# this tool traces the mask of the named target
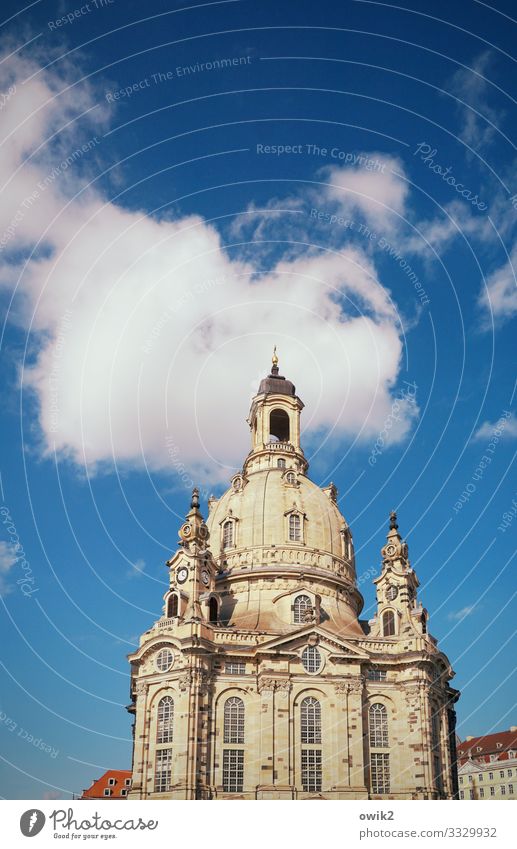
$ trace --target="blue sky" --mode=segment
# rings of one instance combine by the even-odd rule
[[[79,792],[107,767],[130,767],[129,670],[125,655],[160,613],[167,569],[193,480],[204,494],[220,492],[249,449],[246,417],[251,396],[268,369],[273,344],[278,344],[281,372],[294,381],[305,404],[303,441],[314,481],[338,484],[341,508],[353,531],[367,619],[374,613],[370,569],[378,569],[390,509],[397,509],[434,634],[457,672],[459,733],[476,735],[516,725],[513,633],[514,557],[517,522],[515,376],[515,226],[517,215],[514,134],[514,25],[511,4],[414,2],[411,10],[375,2],[225,2],[186,6],[169,2],[40,2],[22,9],[19,3],[4,3],[0,71],[0,133],[1,137],[0,288],[3,322],[0,567],[2,645],[0,715],[3,798],[61,798]]]

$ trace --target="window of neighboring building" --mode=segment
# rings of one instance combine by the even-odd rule
[[[463,784],[463,776],[460,776],[460,780],[459,778],[460,784]]]
[[[370,746],[376,748],[383,748],[388,747],[388,719],[386,707],[380,703],[375,703],[370,706],[368,715],[369,719],[369,734]]]
[[[375,669],[370,669],[367,673],[368,680],[377,681],[387,681],[387,673],[385,670]]]
[[[223,523],[223,548],[227,548],[233,546],[234,542],[234,521],[228,520]]]
[[[493,796],[495,795],[495,789],[492,785],[490,788],[490,795]]]
[[[384,613],[383,618],[383,636],[395,636],[395,616],[393,610],[389,610]]]
[[[489,780],[493,780],[494,776],[494,773],[493,772],[489,772]]]
[[[301,749],[301,769],[302,787],[305,792],[317,792],[322,790],[322,754],[320,749]]]
[[[125,785],[130,787],[132,779],[130,778],[126,778],[125,781]]]
[[[303,650],[301,658],[302,660],[302,664],[306,672],[311,673],[316,673],[320,670],[322,663],[321,655],[318,649],[313,646],[308,646]]]
[[[464,799],[464,792],[465,791],[461,790],[459,796],[460,794],[460,799]]]
[[[310,597],[306,595],[300,595],[295,598],[293,608],[293,622],[296,624],[301,624],[305,622],[305,615],[308,610],[312,608],[312,603]]]
[[[243,791],[244,763],[244,751],[240,749],[225,749],[223,752],[223,788],[224,792],[237,793]]]
[[[171,787],[172,767],[172,748],[156,749],[155,774],[155,792],[165,792],[169,791]]]
[[[509,791],[509,795],[513,795],[514,791],[514,789],[513,784],[509,784],[508,789]]]
[[[321,744],[321,706],[319,701],[312,697],[303,698],[301,705],[301,740],[302,744]]]
[[[481,774],[478,777],[478,779],[481,783],[483,780],[483,774]]]
[[[468,777],[469,783],[472,783],[473,779],[472,775],[469,775]]]
[[[506,789],[505,785],[501,785],[501,795],[506,795]]]
[[[157,735],[156,742],[159,744],[173,742],[174,705],[174,699],[170,696],[165,696],[160,701],[158,705],[157,716]]]
[[[235,744],[244,744],[244,702],[239,697],[232,697],[226,700],[224,707],[224,743]]]
[[[485,793],[484,788],[480,788],[479,792],[480,798],[484,798]]]
[[[377,794],[385,794],[390,792],[390,775],[389,754],[385,753],[371,753],[370,760],[371,783],[372,793]]]
[[[110,786],[114,786],[116,782],[115,779],[116,778],[109,778],[108,783]]]
[[[108,797],[111,796],[111,790],[108,788],[106,788],[105,787],[103,795]]]
[[[512,777],[512,769],[508,769],[507,773],[508,775],[508,777]]]
[[[301,541],[301,516],[296,513],[291,513],[289,516],[289,541]]]
[[[501,778],[504,778],[505,775],[504,770],[500,770],[499,774]]]
[[[128,789],[126,788],[122,788],[121,791],[121,796],[127,796],[128,793]]]
[[[236,661],[227,661],[225,664],[225,673],[232,675],[244,675],[246,671],[245,663]]]
[[[469,795],[470,799],[474,799],[474,791],[472,788],[469,792]]]

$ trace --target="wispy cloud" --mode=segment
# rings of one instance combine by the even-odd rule
[[[10,571],[17,561],[17,556],[15,546],[11,543],[0,541],[0,595],[4,596],[13,591],[13,587],[9,581],[9,575]]]
[[[472,612],[476,609],[478,609],[477,605],[469,605],[471,606],[466,606],[457,611],[453,611],[449,613],[447,618],[452,621],[457,621],[462,620],[473,613]]]
[[[461,120],[460,137],[471,147],[476,150],[489,144],[497,133],[497,129],[504,119],[505,111],[495,109],[490,102],[490,97],[492,90],[488,75],[493,72],[494,58],[492,51],[488,50],[482,53],[475,58],[470,69],[462,68],[455,73],[450,83],[450,91],[466,104],[457,104]]]
[[[127,576],[131,578],[139,577],[145,572],[146,562],[142,559],[138,559],[133,563],[127,573]]]
[[[479,303],[485,314],[486,324],[490,326],[490,317],[497,323],[503,323],[517,316],[517,281],[516,277],[517,257],[517,244],[512,250],[508,260],[489,275],[479,297]]]

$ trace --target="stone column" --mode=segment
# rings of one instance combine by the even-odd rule
[[[350,788],[363,799],[367,791],[365,783],[365,772],[363,738],[363,704],[364,678],[360,677],[347,680],[347,705],[348,725]]]
[[[275,718],[274,714],[275,694],[275,680],[271,678],[260,678],[258,684],[258,690],[261,697],[260,708],[260,753],[259,757],[260,779],[257,790],[258,798],[274,798],[274,772],[275,750]]]
[[[147,798],[147,766],[149,746],[148,736],[149,732],[147,720],[147,700],[148,686],[145,681],[137,681],[135,686],[136,704],[134,735],[133,766],[132,783],[128,798],[138,799]]]
[[[290,783],[292,751],[292,742],[290,738],[291,725],[290,721],[291,705],[290,695],[291,685],[288,680],[281,680],[276,682],[274,701],[274,752],[273,783],[282,798],[292,798],[293,788]]]

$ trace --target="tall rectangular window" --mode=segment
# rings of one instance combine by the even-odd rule
[[[302,787],[305,792],[310,792],[321,791],[322,787],[322,754],[320,749],[302,749],[301,754]]]
[[[155,778],[155,792],[165,792],[169,791],[171,787],[172,767],[172,748],[158,749],[156,753]]]
[[[385,753],[371,753],[371,781],[372,793],[377,794],[382,794],[389,793],[390,789],[390,777],[389,754]]]
[[[243,791],[244,761],[244,751],[233,749],[223,749],[223,791],[228,792],[236,793]]]

